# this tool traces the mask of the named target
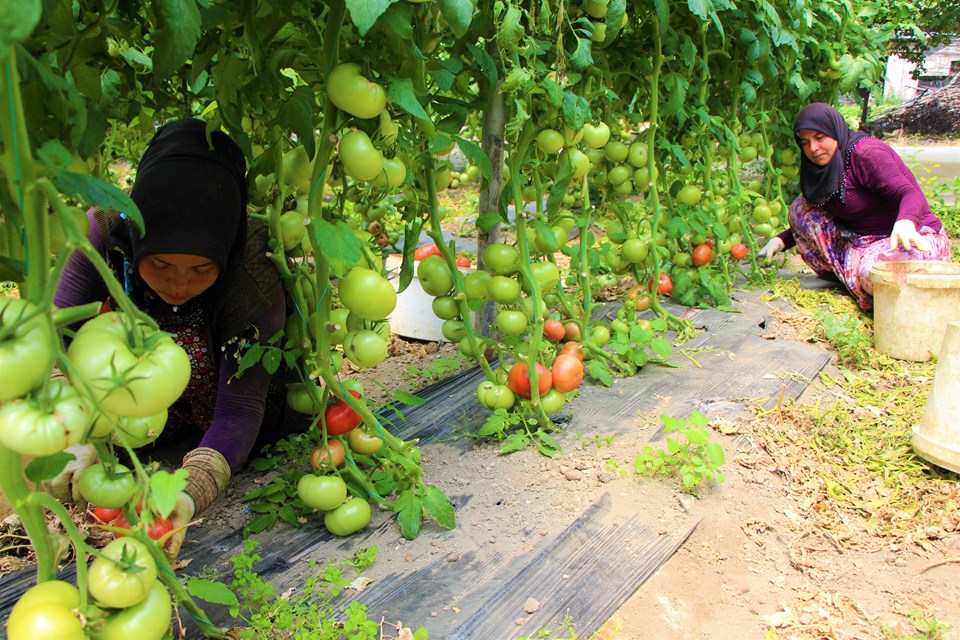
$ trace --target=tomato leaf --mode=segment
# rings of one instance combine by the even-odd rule
[[[246,535],[257,533],[270,529],[276,522],[277,518],[277,514],[275,513],[266,514],[259,516],[250,521],[244,529]]]
[[[659,357],[666,359],[672,354],[672,347],[669,342],[661,337],[658,336],[651,339],[650,346]]]
[[[392,3],[392,0],[347,0],[346,5],[349,10],[352,21],[357,28],[359,35],[364,36],[376,22],[379,17],[387,10]]]
[[[315,138],[313,130],[312,109],[315,98],[313,90],[306,87],[297,87],[285,101],[277,115],[277,123],[295,133],[298,141],[302,143],[309,158],[313,158],[315,153]]]
[[[516,431],[508,435],[501,446],[501,454],[507,454],[523,450],[529,440],[529,436],[525,432]]]
[[[448,497],[438,488],[434,486],[428,486],[422,500],[423,506],[427,514],[440,526],[447,529],[454,529],[456,526],[456,517],[455,510]]]
[[[349,225],[344,221],[340,220],[335,225],[325,220],[314,220],[310,226],[314,244],[328,261],[335,275],[342,277],[354,266],[361,256],[361,245]]]
[[[407,489],[399,495],[393,506],[398,515],[398,525],[404,538],[411,540],[416,537],[420,529],[424,507],[423,502],[414,489]]]
[[[265,370],[272,375],[278,370],[283,354],[283,353],[280,349],[270,348],[271,349],[266,349],[262,359],[262,363]]]
[[[158,0],[152,4],[153,13],[156,17],[157,24],[151,34],[155,43],[153,62],[153,74],[156,79],[167,79],[193,55],[201,34],[201,21],[198,3],[194,0]]]
[[[171,514],[176,506],[178,496],[185,488],[189,472],[184,469],[179,469],[172,473],[162,470],[157,471],[150,477],[151,489],[151,494],[160,516],[166,518]]]
[[[475,0],[438,0],[443,17],[447,22],[454,35],[459,39],[465,35],[470,25],[476,7]]]
[[[55,185],[61,193],[79,200],[88,206],[96,206],[106,209],[112,209],[124,213],[140,232],[144,232],[144,226],[141,214],[136,204],[126,193],[115,186],[91,176],[62,169],[56,172],[53,179]]]
[[[186,587],[189,594],[194,597],[215,604],[234,606],[238,605],[239,601],[237,597],[225,584],[211,580],[198,578],[189,578],[186,583]]]
[[[458,136],[454,136],[457,141],[457,145],[464,154],[470,163],[477,165],[481,169],[481,174],[484,178],[489,180],[492,175],[492,165],[488,156],[477,143]]]
[[[295,510],[290,504],[284,504],[277,512],[279,518],[286,523],[296,527],[300,526]]]
[[[396,399],[409,406],[415,407],[424,405],[427,401],[425,398],[411,394],[411,393],[399,390],[395,392]]]
[[[561,447],[559,442],[549,434],[541,429],[536,432],[535,436],[538,449],[542,454],[548,457],[553,457],[561,452]]]
[[[0,50],[5,54],[11,51],[11,45],[27,39],[31,34],[41,18],[43,11],[41,0],[25,0],[18,2],[4,2],[0,8]]]
[[[394,78],[388,83],[387,91],[391,102],[422,122],[431,133],[433,126],[429,116],[423,108],[416,96],[413,85],[412,80],[408,78]]]
[[[493,228],[500,223],[503,219],[499,213],[489,212],[479,216],[476,222],[476,226],[478,230],[485,233]]]
[[[25,468],[25,474],[30,481],[37,483],[54,478],[62,472],[68,462],[75,459],[75,455],[62,451],[52,455],[34,458],[29,462]]]
[[[599,360],[591,360],[587,367],[590,378],[599,382],[604,386],[612,386],[613,382],[612,374],[607,366]]]
[[[577,37],[577,46],[574,52],[570,55],[569,60],[571,67],[579,71],[585,69],[594,63],[591,50],[591,40],[588,38]]]

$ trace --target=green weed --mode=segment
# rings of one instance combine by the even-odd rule
[[[720,483],[725,479],[720,469],[725,463],[725,454],[723,448],[717,443],[710,441],[710,433],[706,428],[709,422],[702,413],[694,411],[686,421],[662,415],[661,419],[668,435],[665,441],[665,449],[656,450],[650,445],[645,446],[643,452],[635,457],[634,466],[637,473],[641,475],[652,476],[680,477],[683,492],[697,494],[704,485],[711,482]]]

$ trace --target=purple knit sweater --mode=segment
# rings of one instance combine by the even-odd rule
[[[942,223],[931,211],[929,205],[915,176],[895,151],[887,144],[875,138],[865,138],[856,145],[851,155],[850,164],[845,183],[845,204],[836,196],[824,203],[823,209],[847,228],[860,235],[890,235],[895,222],[904,219],[913,221],[917,227],[926,226],[938,232],[942,227]],[[791,229],[778,234],[787,250],[796,244]]]
[[[198,447],[210,447],[221,453],[234,471],[239,470],[251,452],[263,421],[267,393],[272,377],[259,365],[248,369],[238,378],[234,377],[238,369],[238,361],[232,356],[236,351],[236,345],[211,345],[211,358],[217,359],[216,396],[210,425],[197,425]],[[80,252],[73,252],[65,266],[53,301],[58,309],[107,299],[108,293],[106,286],[90,262]],[[260,336],[265,339],[274,335],[283,328],[285,308],[282,290],[275,302],[253,325],[257,327]],[[96,250],[103,253],[104,247],[91,209],[88,213],[90,228],[88,238]],[[191,328],[207,338],[205,327],[207,323],[202,319]],[[196,376],[191,376],[190,386],[195,384]],[[159,301],[165,308],[170,306]]]

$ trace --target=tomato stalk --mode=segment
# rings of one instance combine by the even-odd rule
[[[31,491],[21,473],[22,459],[20,455],[0,444],[0,489],[20,519],[31,542],[37,558],[37,581],[42,582],[57,578],[57,560],[49,534],[42,508],[34,502],[30,502]]]
[[[75,551],[75,558],[77,581],[80,594],[80,609],[84,611],[87,607],[87,571],[86,556],[93,551],[86,543],[84,538],[80,533],[72,518],[63,505],[51,496],[41,492],[30,493],[25,502],[41,510],[45,508],[55,514],[66,532]],[[49,579],[55,579],[55,574]]]

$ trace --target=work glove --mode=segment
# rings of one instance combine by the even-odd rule
[[[184,541],[187,525],[199,514],[203,512],[224,492],[231,477],[231,469],[225,457],[213,448],[201,447],[192,450],[184,456],[182,467],[189,472],[185,489],[178,497],[176,506],[171,516],[174,527],[180,529],[168,542],[165,548],[166,555],[172,560],[176,558]]]
[[[79,480],[83,472],[99,460],[95,448],[89,444],[79,444],[66,448],[65,452],[74,455],[74,460],[69,461],[61,472],[52,479],[41,483],[41,489],[63,503],[71,503],[76,505],[80,508],[86,508],[86,501],[79,491]]]
[[[196,505],[192,497],[187,492],[180,492],[177,498],[176,506],[170,516],[175,531],[164,547],[164,551],[171,562],[175,561],[178,555],[185,538],[187,528],[196,514]]]
[[[898,220],[894,225],[891,235],[890,244],[890,251],[897,251],[898,245],[909,251],[914,247],[921,252],[929,252],[931,248],[929,241],[918,232],[915,224],[912,220]]]
[[[785,246],[783,242],[780,238],[775,236],[776,237],[771,238],[757,254],[757,258],[770,262],[776,254],[782,252]]]

